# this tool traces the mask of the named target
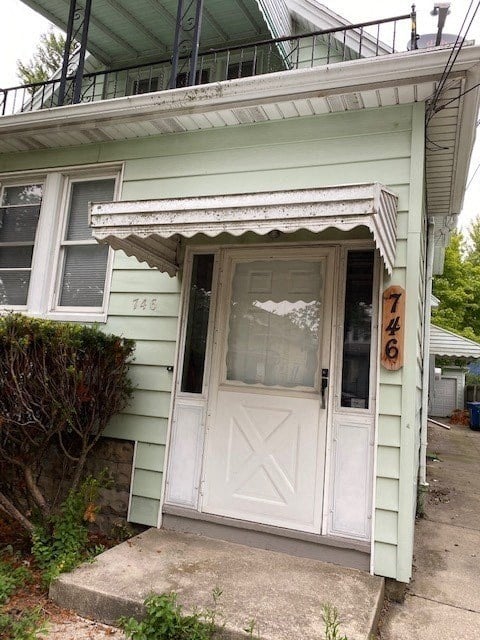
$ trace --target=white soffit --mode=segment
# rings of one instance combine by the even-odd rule
[[[90,219],[94,238],[126,253],[173,276],[179,269],[177,249],[181,237],[191,238],[199,233],[214,238],[224,232],[237,237],[249,231],[263,236],[273,231],[288,233],[303,230],[319,233],[331,227],[346,231],[362,225],[370,230],[388,272],[392,272],[395,256],[397,196],[381,184],[369,183],[320,188],[214,196],[91,204]]]
[[[432,355],[469,358],[480,358],[480,344],[464,337],[442,328],[436,326],[432,324],[430,328],[430,352]]]

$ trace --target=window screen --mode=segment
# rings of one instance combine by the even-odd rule
[[[102,180],[84,181],[72,183],[68,208],[65,238],[62,244],[62,270],[59,305],[63,307],[101,307],[103,302],[108,255],[108,247],[104,245],[99,245],[92,237],[91,231],[88,225],[88,208],[89,202],[111,201],[114,195],[115,179],[103,179]]]
[[[42,198],[42,184],[29,184],[19,186],[5,187],[3,191],[0,212],[0,305],[13,305],[24,306],[27,302],[28,290],[30,279],[32,258]]]

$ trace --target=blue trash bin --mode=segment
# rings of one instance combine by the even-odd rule
[[[467,402],[467,407],[470,413],[470,428],[473,430],[480,430],[480,402]]]

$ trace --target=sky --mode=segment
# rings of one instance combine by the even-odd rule
[[[16,61],[20,59],[25,62],[29,60],[42,33],[47,31],[50,23],[31,10],[19,0],[0,0],[0,87],[11,87],[20,84],[16,75]],[[360,22],[381,19],[409,13],[411,5],[408,1],[394,0],[386,0],[381,3],[377,0],[324,0],[324,4],[334,11],[352,22]],[[480,169],[473,175],[480,164],[480,142],[476,143],[472,157],[469,180],[470,184],[466,194],[463,210],[460,217],[460,226],[466,229],[473,218],[480,213]],[[417,31],[421,34],[436,32],[437,18],[430,15],[435,0],[418,0],[416,4],[417,12]],[[472,0],[451,0],[451,7],[444,31],[456,34],[461,26]],[[468,37],[474,39],[480,46],[480,9],[471,26]],[[397,42],[399,46],[409,40],[409,28],[406,23],[403,31],[399,31]]]

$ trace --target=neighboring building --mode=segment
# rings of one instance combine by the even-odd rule
[[[432,416],[449,417],[455,409],[465,409],[465,380],[468,369],[467,364],[473,360],[480,358],[480,344],[445,329],[431,325],[430,330],[430,343],[431,367],[436,366],[435,357],[442,358],[443,364],[436,368],[441,370],[441,376],[432,377],[432,389],[429,412]]]
[[[199,13],[176,20],[177,0],[100,1],[70,3],[72,34],[88,48],[89,74],[82,69],[85,46],[74,52],[75,79],[66,60],[62,77],[39,86],[0,91],[0,174],[3,220],[0,233],[2,307],[53,319],[103,323],[106,331],[121,333],[138,341],[132,375],[139,388],[129,409],[109,425],[109,436],[136,441],[129,518],[132,522],[188,530],[350,564],[407,583],[411,574],[418,471],[426,452],[429,301],[432,271],[441,268],[443,251],[461,207],[477,118],[480,49],[464,45],[446,74],[451,47],[395,53],[387,35],[396,33],[393,22],[410,24],[410,16],[355,29],[323,5],[310,0],[205,0],[200,28],[200,0],[190,5]],[[24,0],[27,4],[63,28],[69,24],[67,3],[56,0]],[[396,285],[384,314],[394,313],[382,328],[381,293]],[[180,56],[186,40],[194,53]],[[406,309],[396,315],[399,294]],[[93,204],[89,230],[86,209]]]

